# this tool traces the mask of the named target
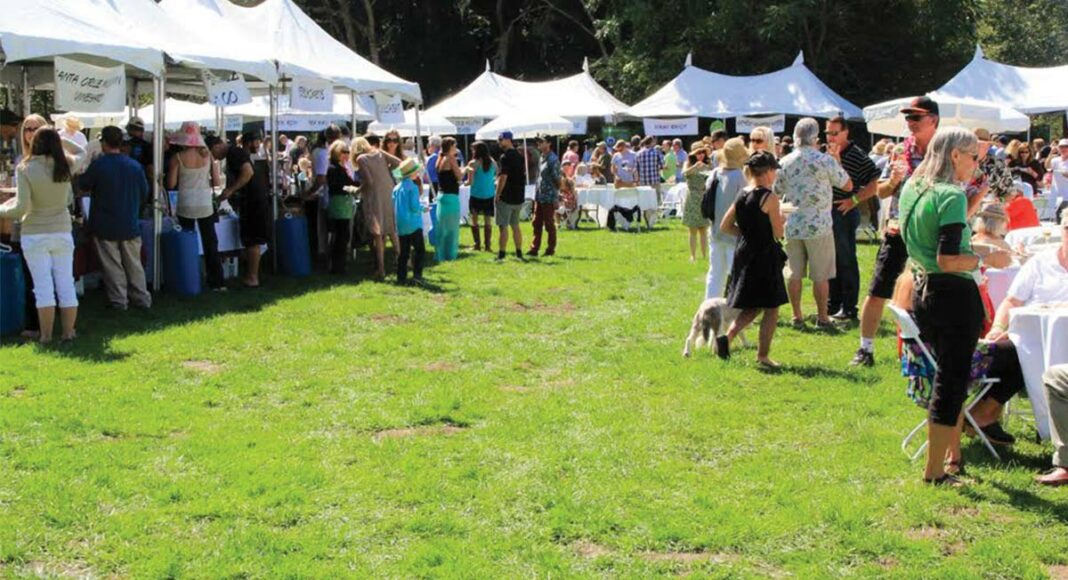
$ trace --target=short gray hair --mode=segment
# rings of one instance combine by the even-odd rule
[[[981,212],[976,215],[974,220],[973,227],[976,233],[985,233],[1000,237],[1004,237],[1008,230],[1008,221],[1006,217],[994,216]]]
[[[432,135],[428,140],[429,146],[440,147],[442,143],[442,137],[439,135]]]
[[[795,146],[814,146],[817,142],[820,130],[819,123],[814,119],[809,117],[799,120],[794,129],[794,136]]]
[[[937,130],[928,147],[925,158],[915,171],[913,177],[921,179],[923,183],[929,186],[939,183],[952,183],[956,181],[954,168],[952,160],[952,152],[978,148],[978,140],[973,132],[960,127],[945,127]]]

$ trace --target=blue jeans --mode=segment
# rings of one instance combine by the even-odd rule
[[[832,212],[833,227],[836,255],[836,277],[829,281],[829,291],[828,312],[832,314],[842,311],[849,315],[855,316],[858,310],[857,306],[858,302],[860,277],[856,251],[856,234],[861,218],[859,210],[855,208],[844,215],[836,207]]]

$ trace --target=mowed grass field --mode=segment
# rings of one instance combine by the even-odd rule
[[[854,326],[835,334],[779,327],[772,354],[786,368],[772,375],[757,368],[751,348],[724,363],[704,350],[688,361],[680,357],[684,338],[703,293],[706,265],[689,263],[684,229],[675,223],[650,233],[560,232],[559,256],[522,263],[464,249],[461,260],[427,269],[431,289],[402,288],[351,277],[267,278],[265,289],[180,299],[163,295],[150,313],[104,311],[99,292],[84,300],[77,344],[68,350],[7,344],[0,349],[0,577],[241,578],[444,577],[486,578],[649,577],[895,577],[908,578],[1068,576],[1068,490],[1039,489],[1030,478],[1049,463],[1049,448],[1034,443],[1032,426],[1018,419],[1008,427],[1022,442],[998,464],[975,442],[965,443],[971,484],[963,490],[932,489],[921,484],[921,464],[909,462],[898,448],[902,436],[924,416],[904,395],[891,323],[886,321],[878,340],[876,369],[848,368],[858,338]],[[863,285],[870,275],[875,245],[861,245]],[[365,253],[356,272],[368,271]]]

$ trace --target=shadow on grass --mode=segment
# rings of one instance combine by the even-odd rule
[[[842,370],[831,367],[803,364],[783,363],[781,369],[769,369],[761,366],[762,371],[771,374],[793,374],[807,379],[825,377],[840,379],[859,384],[874,384],[879,382],[879,377],[852,371]]]
[[[1022,489],[1014,488],[992,480],[991,485],[1005,495],[1007,499],[990,496],[970,487],[964,488],[960,493],[976,501],[985,501],[993,503],[1006,503],[1019,510],[1034,513],[1046,519],[1053,517],[1062,524],[1068,524],[1068,504],[1061,501],[1052,501],[1045,499],[1028,489]]]
[[[126,311],[116,311],[105,307],[106,298],[103,289],[93,291],[84,298],[79,308],[78,337],[73,343],[37,347],[41,353],[53,356],[102,363],[119,362],[129,357],[129,353],[113,350],[111,341],[127,336],[160,331],[173,326],[189,324],[224,315],[259,312],[277,302],[315,292],[348,286],[358,287],[367,284],[382,284],[395,285],[395,278],[380,283],[372,282],[370,256],[363,254],[364,259],[350,263],[350,272],[356,270],[360,274],[331,275],[317,272],[306,278],[295,278],[273,275],[265,277],[262,287],[255,289],[245,289],[235,282],[229,292],[205,292],[195,297],[176,296],[163,291],[153,294],[153,307],[148,310],[130,309]],[[457,290],[446,287],[448,279],[441,279],[436,282],[425,281],[421,284],[406,286],[413,290],[436,294],[448,294]],[[26,343],[4,339],[0,349],[11,349]],[[432,259],[428,257],[424,272],[434,272]]]

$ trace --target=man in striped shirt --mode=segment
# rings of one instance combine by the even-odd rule
[[[836,320],[857,320],[860,277],[856,251],[856,234],[861,218],[858,205],[876,194],[877,180],[880,173],[874,163],[863,150],[849,139],[849,128],[844,118],[838,116],[827,121],[825,131],[829,153],[838,158],[849,177],[853,186],[851,190],[833,189],[833,202],[835,207],[832,211],[833,230],[836,253],[836,277],[830,280],[828,310]]]

